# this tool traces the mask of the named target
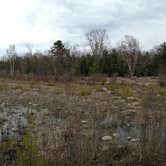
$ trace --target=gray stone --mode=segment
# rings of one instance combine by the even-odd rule
[[[103,136],[102,139],[102,141],[111,141],[112,139],[112,137],[108,135],[107,136]]]

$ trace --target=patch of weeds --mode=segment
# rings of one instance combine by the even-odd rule
[[[111,91],[111,92],[115,92],[119,87],[119,83],[116,81],[112,81],[108,86],[107,84],[107,89]]]
[[[84,87],[80,90],[79,94],[82,96],[85,96],[90,95],[92,91],[90,91],[92,90],[86,87]]]
[[[39,90],[43,89],[42,88],[42,84],[40,82],[30,81],[29,85],[29,89],[30,88],[34,89],[32,88],[36,89],[35,88]]]
[[[103,85],[99,84],[95,84],[94,86],[93,84],[93,89],[95,89],[95,91],[100,91],[102,89]]]
[[[74,88],[75,93],[82,96],[86,96],[91,94],[93,90],[93,86],[88,85],[84,85],[76,84]]]
[[[141,143],[139,149],[141,150],[137,153],[141,156],[141,165],[161,165],[162,160],[161,160],[163,156],[161,152],[163,151],[163,147],[162,134],[163,130],[165,127],[165,108],[166,108],[165,104],[164,99],[162,96],[158,97],[158,91],[156,94],[156,91],[150,90],[144,96],[142,103],[143,108],[141,112],[140,113],[140,120],[139,124],[140,129]],[[166,161],[163,157],[163,162],[165,162]]]
[[[136,161],[134,160],[135,158],[132,154],[133,149],[127,145],[119,145],[119,143],[115,140],[113,139],[110,145],[110,146],[109,150],[106,151],[102,153],[102,158],[103,164],[107,163],[107,165],[135,165]]]
[[[27,129],[21,145],[21,148],[18,148],[17,151],[17,160],[16,162],[18,166],[28,165],[37,166],[46,166],[47,164],[43,157],[41,156],[39,148],[37,142],[38,141],[36,136],[32,134],[32,132],[28,129]]]
[[[162,85],[162,87],[158,85],[152,85],[154,86],[150,86],[150,90],[154,91],[155,93],[163,96],[166,96],[166,87],[163,87]]]
[[[8,84],[0,84],[0,91],[5,91],[9,89],[9,88]]]
[[[23,86],[19,84],[17,84],[11,89],[17,90],[19,90],[17,89],[23,90]]]
[[[54,82],[50,81],[48,81],[47,84],[49,86],[54,86],[55,85]]]
[[[62,94],[63,93],[63,89],[61,88],[55,88],[55,94],[58,95]]]
[[[166,96],[166,88],[162,88],[159,90],[159,94],[163,96]]]
[[[30,88],[34,88],[35,86],[35,82],[34,81],[30,81],[29,84]]]
[[[131,97],[133,94],[133,92],[131,88],[132,87],[126,86],[122,87],[122,88],[120,92],[120,95],[122,99],[126,100],[129,98],[127,97]]]

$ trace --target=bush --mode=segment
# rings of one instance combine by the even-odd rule
[[[92,90],[89,86],[84,86],[80,89],[79,94],[82,96],[87,96],[91,94]]]
[[[107,84],[107,89],[111,91],[111,92],[115,92],[115,89],[116,91],[119,87],[119,83],[115,80],[117,79],[112,79],[110,84],[108,86]]]
[[[36,137],[31,133],[29,129],[28,129],[25,134],[25,135],[21,146],[22,147],[17,150],[17,166],[45,166],[47,165],[43,158],[41,156],[39,152],[39,149],[37,145],[37,137]]]
[[[129,97],[133,95],[132,89],[128,86],[126,86],[122,88],[120,92],[120,95],[122,99],[127,100],[128,98]]]

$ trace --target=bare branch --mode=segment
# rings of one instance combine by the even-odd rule
[[[140,53],[139,42],[132,36],[126,35],[122,41],[121,42],[119,49],[121,54],[123,58],[126,62],[128,66],[131,78],[135,73],[135,70],[138,59],[139,53]]]
[[[92,31],[86,34],[86,39],[87,37],[88,44],[91,50],[93,55],[96,56],[101,56],[105,48],[105,43],[108,38],[108,36],[106,30],[100,29],[95,29],[97,30],[92,30]]]

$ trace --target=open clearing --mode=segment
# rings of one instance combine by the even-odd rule
[[[65,162],[78,165],[85,163],[85,165],[122,165],[127,162],[129,164],[136,163],[135,160],[143,158],[141,149],[143,144],[147,146],[146,152],[153,147],[148,143],[153,143],[155,152],[159,154],[157,160],[161,165],[165,163],[166,141],[166,88],[159,86],[156,78],[137,78],[133,80],[119,78],[116,80],[110,79],[109,83],[81,84],[83,83],[64,83],[42,82],[28,81],[0,80],[0,135],[1,147],[10,140],[13,142],[18,142],[22,139],[26,128],[30,128],[37,137],[41,153],[46,159],[50,161],[50,165],[65,165]],[[0,151],[2,158],[7,155],[14,143],[11,145],[8,143],[9,148],[4,152],[2,147]],[[157,137],[154,143],[153,140],[155,134]]]

